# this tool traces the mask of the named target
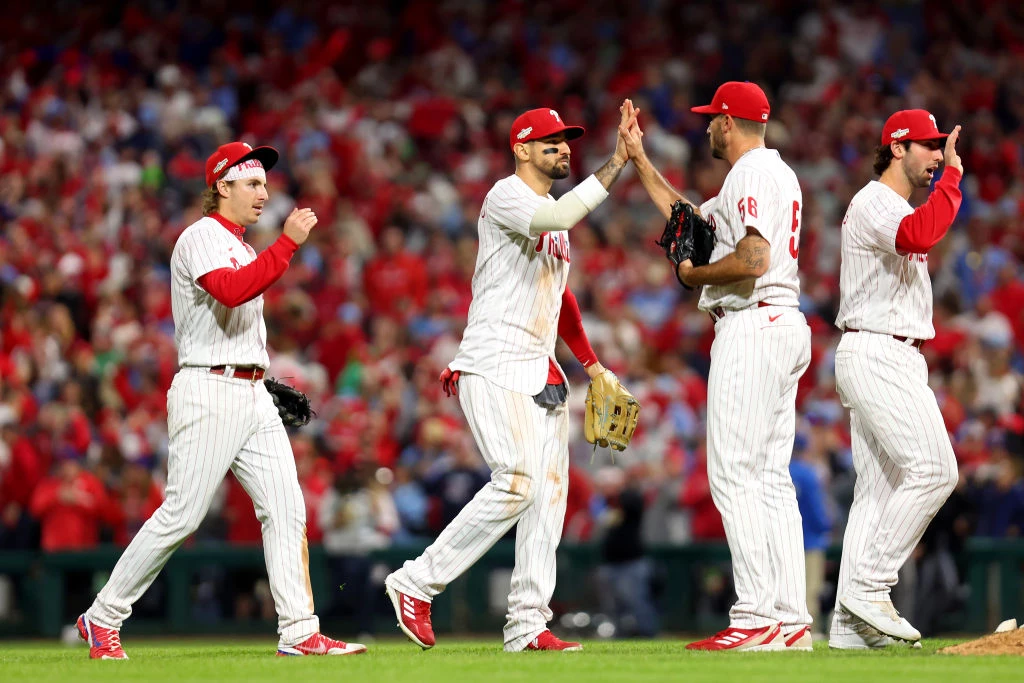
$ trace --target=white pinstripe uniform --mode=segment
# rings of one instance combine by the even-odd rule
[[[846,331],[837,349],[835,359],[837,388],[844,405],[850,409],[853,459],[857,477],[854,498],[846,528],[837,594],[870,601],[887,601],[898,572],[919,541],[928,524],[956,485],[958,467],[934,393],[929,389],[927,363],[913,342],[933,338],[931,285],[926,254],[898,254],[895,244],[900,222],[914,211],[906,199],[882,182],[872,181],[853,197],[842,225],[841,300],[836,325]],[[837,602],[831,635],[850,635],[855,621]]]
[[[520,651],[545,628],[552,615],[549,605],[556,581],[555,552],[560,539],[567,498],[568,470],[568,412],[565,404],[546,410],[532,399],[544,388],[555,346],[561,301],[569,270],[568,232],[545,233],[533,238],[528,229],[536,209],[554,198],[538,195],[515,174],[497,182],[485,198],[478,223],[479,245],[468,324],[457,355],[449,367],[460,372],[459,400],[475,439],[492,473],[491,479],[419,558],[407,562],[387,579],[390,587],[429,602],[517,524],[516,552],[504,638],[506,651]]]
[[[262,381],[234,378],[230,369],[223,375],[211,374],[211,365],[269,367],[262,295],[234,308],[223,306],[197,284],[198,277],[218,269],[244,266],[257,258],[253,249],[212,217],[203,217],[180,234],[171,257],[173,314],[180,369],[168,393],[168,480],[164,502],[133,539],[87,613],[88,619],[107,628],[119,628],[173,553],[200,524],[229,468],[252,498],[262,527],[268,576],[279,619],[280,645],[293,646],[319,631],[308,575],[308,552],[305,534],[305,508],[288,436],[276,408]]]
[[[698,308],[709,312],[721,307],[725,313],[716,321],[708,389],[708,472],[714,501],[722,515],[732,558],[737,601],[730,612],[731,627],[753,629],[782,622],[785,630],[812,623],[806,602],[805,570],[801,520],[789,468],[795,434],[795,403],[797,383],[810,362],[810,330],[798,306],[800,287],[797,271],[802,195],[796,176],[775,150],[756,148],[742,155],[731,169],[718,196],[702,205],[701,212],[716,228],[718,242],[710,258],[714,263],[733,251],[752,226],[770,243],[770,268],[758,280],[723,286],[704,286]]]

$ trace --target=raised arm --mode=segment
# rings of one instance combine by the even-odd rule
[[[619,128],[619,138],[623,143],[642,183],[655,205],[667,220],[671,215],[671,206],[678,200],[693,205],[696,213],[700,216],[699,207],[688,200],[666,180],[646,155],[642,142],[643,133],[639,126],[638,117],[640,110],[633,107],[631,100],[626,99],[622,106],[623,120]]]

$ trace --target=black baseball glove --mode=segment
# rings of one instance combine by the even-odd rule
[[[696,213],[692,205],[678,199],[673,205],[672,212],[661,238],[655,243],[664,249],[667,257],[673,265],[678,280],[678,265],[689,259],[694,267],[706,265],[710,262],[711,253],[717,241],[714,230],[711,225]],[[687,289],[691,288],[680,280],[681,284]]]
[[[265,386],[279,412],[283,425],[300,427],[308,424],[315,412],[311,409],[310,400],[304,393],[292,387],[270,378],[264,380]]]

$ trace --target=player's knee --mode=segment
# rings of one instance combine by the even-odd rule
[[[509,500],[509,504],[518,509],[525,509],[531,505],[535,497],[535,490],[532,477],[524,472],[512,471],[505,474],[495,480],[495,484]]]
[[[197,530],[202,521],[202,516],[182,514],[176,514],[172,511],[161,508],[153,515],[153,519],[157,521],[161,534],[172,542],[181,542]]]
[[[958,470],[956,466],[955,460],[950,464],[948,464],[942,468],[940,476],[939,489],[944,500],[951,494],[958,484],[959,479]]]
[[[275,528],[300,532],[305,530],[306,524],[305,509],[296,509],[283,508],[273,511],[268,509],[260,510],[256,516],[261,525],[264,530]]]
[[[936,500],[944,501],[956,487],[959,477],[955,457],[951,456],[935,462],[928,466],[922,468],[918,475],[923,482],[925,487]]]

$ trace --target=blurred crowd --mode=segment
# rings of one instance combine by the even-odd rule
[[[809,552],[840,541],[852,490],[849,425],[834,386],[840,223],[849,199],[871,178],[872,156],[884,118],[899,108],[927,107],[945,130],[963,124],[964,201],[955,225],[928,260],[934,283],[936,337],[922,348],[961,468],[960,486],[926,537],[920,555],[954,549],[968,536],[1015,537],[1024,529],[1024,418],[1021,413],[1024,318],[1024,4],[991,0],[924,2],[620,2],[611,0],[279,3],[266,9],[171,0],[139,3],[57,3],[57,8],[11,10],[0,31],[0,550],[88,548],[104,540],[124,545],[161,502],[167,449],[165,393],[176,369],[168,264],[177,234],[198,217],[204,158],[231,138],[276,146],[283,160],[268,176],[271,202],[245,238],[259,251],[273,240],[292,206],[314,207],[321,221],[283,278],[264,294],[273,374],[311,394],[319,418],[292,437],[308,510],[309,540],[354,561],[374,549],[435,535],[489,478],[455,401],[444,397],[436,378],[456,351],[470,302],[479,206],[491,184],[514,171],[506,141],[513,116],[530,107],[551,106],[588,133],[572,146],[572,177],[554,188],[563,193],[605,161],[613,149],[619,102],[629,96],[638,105],[648,153],[671,181],[698,202],[717,193],[728,167],[707,152],[705,117],[689,113],[727,79],[758,81],[773,104],[767,140],[793,166],[805,188],[801,251],[802,307],[813,330],[813,361],[800,386],[794,472],[802,498]],[[676,281],[654,241],[662,221],[629,168],[606,202],[573,230],[571,284],[599,359],[620,376],[644,406],[633,446],[613,463],[581,438],[585,375],[561,342],[557,353],[572,382],[571,480],[564,536],[569,543],[606,540],[605,562],[622,567],[643,555],[643,545],[724,539],[704,466],[704,411],[712,323]],[[259,544],[260,529],[247,496],[230,475],[196,539]]]

